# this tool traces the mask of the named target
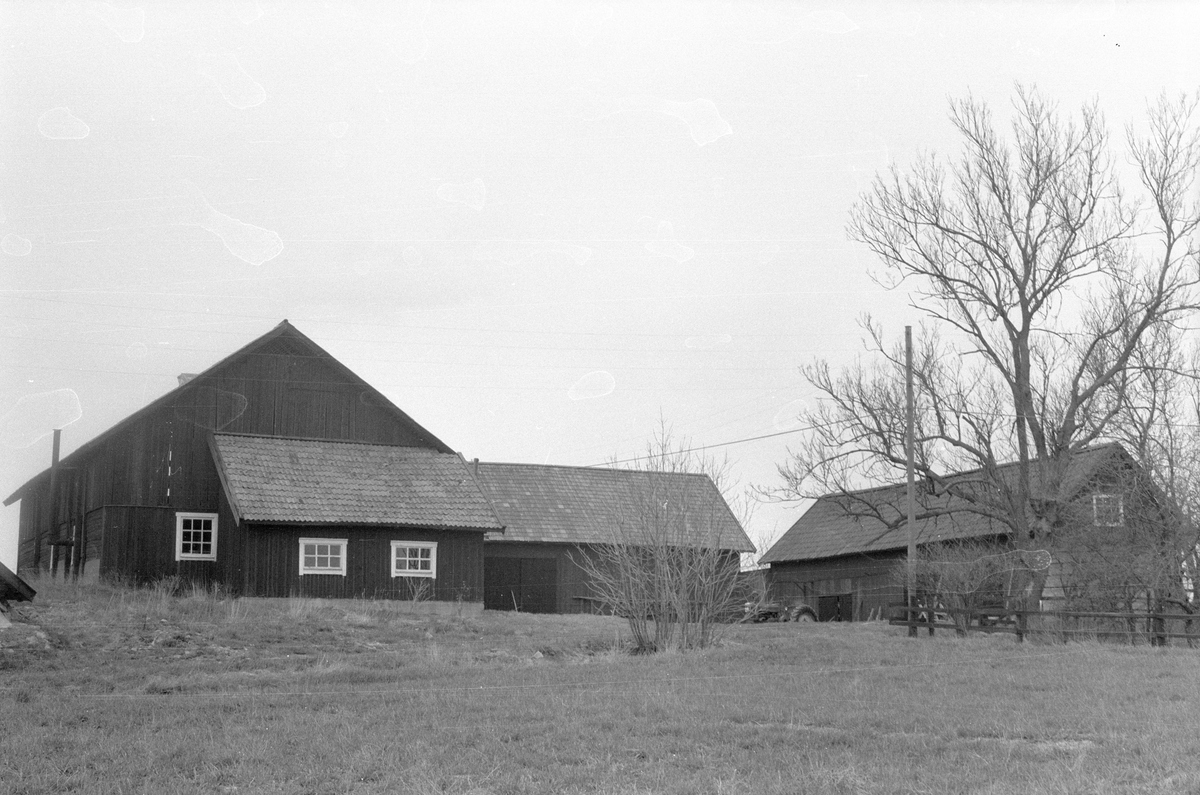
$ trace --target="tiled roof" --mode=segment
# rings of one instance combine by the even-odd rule
[[[503,528],[460,456],[422,448],[234,434],[213,434],[213,452],[224,487],[239,519],[252,522],[293,523],[340,523],[474,529],[499,531]]]
[[[906,483],[854,492],[848,495],[833,494],[820,497],[759,560],[760,564],[820,559],[850,554],[880,552],[906,548],[908,535],[907,525],[899,520],[905,512],[907,489]],[[917,545],[933,542],[1008,534],[1008,525],[969,511],[954,511],[952,498],[944,495],[934,499],[938,504],[931,506],[949,513],[915,521]],[[1117,455],[1128,458],[1120,445],[1112,444],[1085,449],[1074,454],[1063,480],[1063,492],[1070,495],[1079,492],[1096,474],[1101,464]],[[875,506],[885,515],[898,520],[887,524],[874,517],[855,515],[854,503],[859,503],[859,514],[864,504]],[[999,468],[1000,477],[1007,479],[1015,476],[1016,464],[1006,464]],[[967,480],[978,471],[959,473],[955,478]],[[930,506],[930,498],[925,496],[925,505]]]
[[[683,511],[680,533],[690,545],[709,546],[715,538],[718,548],[741,552],[753,552],[754,547],[711,479],[699,474],[652,473],[630,470],[520,464],[478,463],[479,482],[505,527],[503,538],[489,534],[485,540],[594,544],[612,542],[617,528],[634,524],[647,515],[646,503],[651,495],[662,495],[664,504],[673,500]]]

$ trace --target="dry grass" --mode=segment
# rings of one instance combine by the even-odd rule
[[[360,602],[265,607],[201,592],[40,584],[38,605],[20,608],[13,628],[0,634],[0,783],[11,793],[541,793],[1151,793],[1200,791],[1200,651],[1095,644],[1016,644],[1011,637],[909,639],[882,624],[736,626],[717,647],[698,653],[630,657],[623,623],[607,617],[487,613],[478,618],[419,617]]]

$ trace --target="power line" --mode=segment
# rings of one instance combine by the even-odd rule
[[[803,431],[816,429],[822,425],[810,425],[789,430],[756,436],[743,438],[707,445],[701,445],[683,449],[666,451],[666,455],[701,451],[793,434]],[[603,467],[615,464],[626,463],[660,458],[661,455],[648,455],[616,460],[597,464],[584,465],[590,467]]]

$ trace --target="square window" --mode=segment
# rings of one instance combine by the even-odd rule
[[[300,538],[299,575],[326,574],[346,576],[346,555],[348,539],[328,539]]]
[[[176,560],[196,560],[215,561],[217,550],[217,514],[183,513],[176,513]]]
[[[436,578],[436,542],[391,541],[392,555],[392,577],[417,577]]]
[[[1124,523],[1122,494],[1093,494],[1092,498],[1093,516],[1095,526],[1107,526],[1111,527],[1122,526]]]

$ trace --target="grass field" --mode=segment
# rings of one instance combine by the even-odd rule
[[[41,580],[37,603],[16,608],[13,627],[0,633],[0,792],[13,793],[670,793],[1200,793],[1200,650],[1027,642],[1001,637],[910,639],[887,625],[767,624],[729,627],[716,648],[696,653],[633,657],[624,652],[627,636],[621,621],[599,616],[540,616],[487,612],[479,617],[425,617],[362,602],[327,608],[303,601],[267,607],[201,593],[174,598],[163,591],[68,585]]]

